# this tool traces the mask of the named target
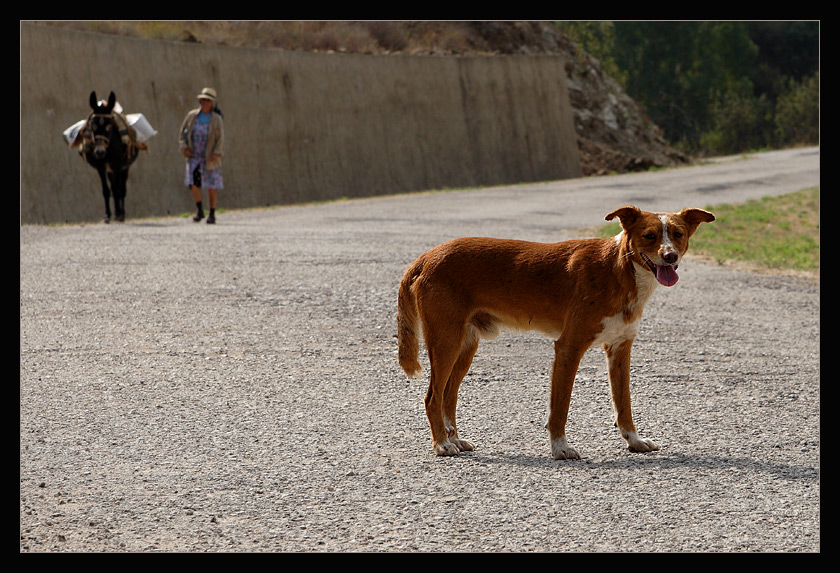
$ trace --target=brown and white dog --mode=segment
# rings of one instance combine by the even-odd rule
[[[689,238],[701,223],[714,221],[713,213],[691,207],[676,213],[650,213],[628,205],[608,214],[605,220],[619,219],[623,231],[613,238],[573,240],[549,244],[493,238],[460,238],[439,245],[418,258],[406,270],[399,287],[397,323],[400,365],[409,376],[419,376],[419,327],[423,332],[430,363],[430,383],[424,400],[435,453],[447,456],[474,449],[474,445],[459,436],[456,423],[456,404],[459,387],[470,366],[480,338],[494,338],[502,327],[540,331],[556,339],[551,385],[548,428],[553,459],[580,459],[578,452],[566,441],[565,428],[574,380],[582,356],[592,346],[599,343],[606,352],[615,422],[631,451],[647,452],[660,449],[657,444],[638,435],[632,419],[629,382],[631,346],[638,331],[643,308],[657,284],[672,286],[678,281],[676,270],[688,246]]]

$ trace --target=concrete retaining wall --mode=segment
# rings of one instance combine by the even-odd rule
[[[21,22],[21,223],[96,222],[105,213],[97,175],[61,138],[63,130],[89,113],[88,98],[93,89],[101,99],[114,90],[126,113],[143,113],[158,132],[130,172],[126,205],[128,218],[181,214],[195,208],[183,182],[184,162],[177,148],[177,131],[186,112],[198,105],[195,96],[204,85],[216,88],[225,123],[224,189],[220,194],[219,208],[243,208],[437,189],[507,184],[578,177],[581,173],[562,59],[554,56],[462,57],[375,56],[286,52],[147,40],[86,33]]]

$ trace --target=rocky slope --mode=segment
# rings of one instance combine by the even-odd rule
[[[649,120],[639,106],[627,95],[616,81],[602,71],[597,60],[582,50],[550,23],[485,23],[473,24],[477,33],[498,53],[549,53],[565,55],[567,78],[584,175],[642,171],[655,167],[675,166],[689,162],[689,158],[668,145],[660,129]]]

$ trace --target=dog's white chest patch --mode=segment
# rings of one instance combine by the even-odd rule
[[[638,334],[641,318],[641,313],[636,314],[646,303],[658,284],[651,273],[641,266],[634,262],[636,277],[636,296],[629,313],[638,316],[635,320],[629,322],[625,321],[625,312],[620,312],[615,315],[604,318],[601,323],[603,329],[597,334],[592,346],[604,344],[611,345],[635,338]]]
[[[640,319],[637,319],[631,322],[625,322],[623,313],[620,313],[603,319],[602,323],[602,329],[593,342],[593,346],[602,344],[611,345],[627,340],[635,338],[638,332]]]

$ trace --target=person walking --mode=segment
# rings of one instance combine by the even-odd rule
[[[219,190],[223,189],[223,180],[221,167],[224,143],[224,133],[223,116],[217,105],[216,92],[213,88],[205,87],[197,97],[200,107],[187,113],[179,132],[179,147],[186,160],[185,183],[191,191],[197,208],[193,221],[198,222],[205,218],[202,200],[202,188],[207,189],[209,212],[207,224],[216,224],[215,212]]]

